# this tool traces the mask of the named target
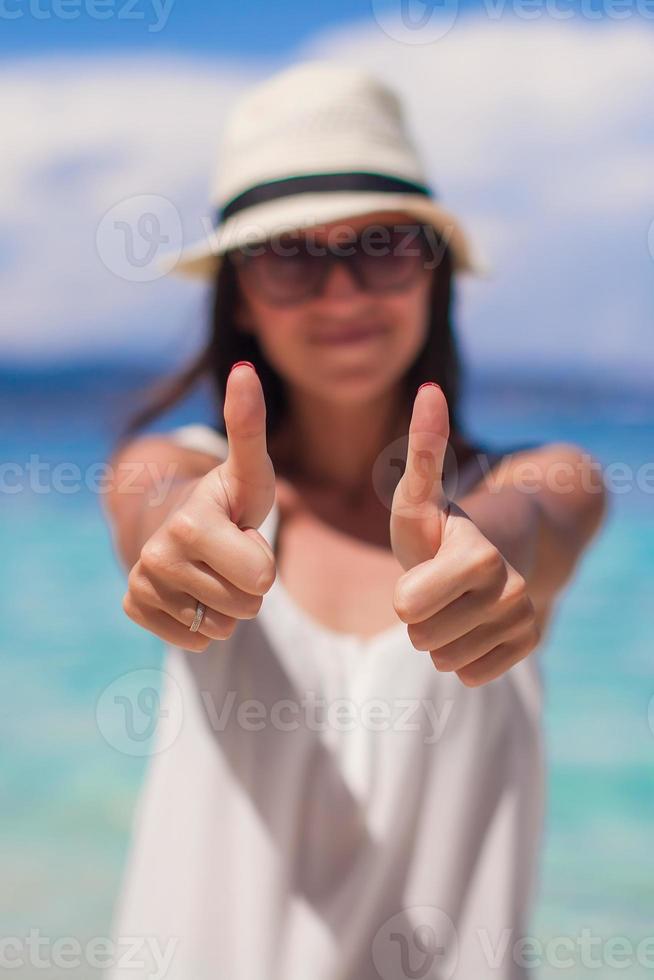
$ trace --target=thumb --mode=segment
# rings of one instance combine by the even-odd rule
[[[272,507],[275,497],[275,474],[272,462],[267,452],[266,431],[266,409],[262,386],[256,371],[249,361],[240,361],[233,366],[227,381],[223,412],[229,448],[227,459],[221,466],[221,476],[225,485],[230,505],[230,518],[237,526],[258,528]]]
[[[449,435],[449,416],[447,402],[440,386],[431,382],[420,386],[416,395],[409,429],[406,467],[393,495],[390,524],[391,546],[397,559],[406,570],[435,556],[441,545],[450,504],[443,490],[443,471]]]

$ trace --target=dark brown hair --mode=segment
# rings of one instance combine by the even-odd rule
[[[189,394],[200,381],[208,380],[215,398],[216,416],[213,424],[218,431],[225,434],[222,410],[228,373],[237,360],[249,360],[254,364],[262,384],[266,405],[268,439],[276,432],[286,410],[285,381],[273,368],[265,357],[255,336],[237,329],[235,323],[238,284],[234,267],[228,256],[222,261],[214,284],[208,340],[203,348],[186,368],[171,378],[165,379],[146,391],[145,405],[133,414],[121,432],[119,440],[121,446],[141,429]],[[452,258],[449,248],[443,247],[439,252],[439,261],[433,272],[430,296],[430,319],[425,342],[403,379],[409,413],[418,387],[423,381],[436,381],[442,388],[448,403],[450,423],[450,440],[458,462],[462,463],[473,450],[461,430],[459,414],[460,405],[461,365],[452,320],[454,297]]]

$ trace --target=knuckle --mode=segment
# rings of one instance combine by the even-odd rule
[[[132,569],[128,578],[128,586],[129,592],[133,599],[144,604],[152,595],[152,590],[151,583],[141,569],[137,570]]]
[[[504,591],[504,597],[509,603],[526,607],[531,604],[527,592],[527,586],[526,581],[523,576],[516,572],[509,576]]]
[[[512,633],[517,630],[521,630],[530,625],[534,619],[534,613],[532,603],[525,591],[521,594],[510,598],[505,598],[503,606],[505,615],[502,621],[509,632]]]
[[[133,597],[131,591],[127,591],[124,595],[122,601],[122,608],[124,613],[131,619],[135,619],[135,607]]]
[[[439,671],[448,672],[453,670],[454,662],[453,658],[447,654],[437,650],[432,653],[432,659],[434,664]]]
[[[457,671],[457,676],[464,685],[469,688],[474,688],[479,686],[484,683],[484,677],[480,670],[473,667],[466,667]]]
[[[259,594],[266,593],[272,586],[276,578],[276,565],[274,561],[267,560],[263,567],[259,572],[256,582],[256,589]]]
[[[494,577],[500,573],[504,567],[504,563],[499,551],[489,544],[479,548],[473,560],[475,568],[480,575],[484,577]]]
[[[518,636],[510,639],[506,639],[499,645],[498,650],[509,665],[513,664],[516,660],[521,659],[523,647],[522,637]]]
[[[528,628],[530,632],[534,630],[538,632],[535,609],[531,599],[525,587],[515,601],[515,607],[517,610],[518,621]]]
[[[410,591],[406,586],[401,583],[395,587],[393,602],[395,611],[400,619],[406,623],[410,623],[413,615],[413,603]]]
[[[528,624],[531,630],[540,636],[540,631],[538,627],[535,609],[532,601],[526,591],[521,602],[522,613],[524,619]]]
[[[129,572],[127,579],[127,588],[129,593],[134,594],[137,588],[138,583],[143,573],[142,570],[140,561],[139,559]]]
[[[526,658],[533,648],[530,639],[526,639],[524,634],[519,638],[511,642],[507,642],[504,646],[507,654],[507,658],[505,670],[508,670]],[[528,635],[531,637],[531,630]]]
[[[530,624],[530,625],[526,641],[527,648],[527,652],[530,652],[538,646],[542,638],[540,629],[535,619]]]
[[[536,623],[537,617],[536,608],[527,588],[525,588],[525,603],[527,606],[530,618]]]
[[[146,629],[150,629],[148,623],[147,608],[142,606],[129,591],[125,593],[122,602],[122,607],[125,614],[136,624]]]
[[[212,641],[212,638],[202,635],[191,639],[189,638],[185,638],[183,648],[194,652],[201,653],[205,652]]]
[[[201,529],[195,517],[187,510],[179,508],[170,516],[167,527],[168,533],[174,542],[188,547],[196,543],[199,537]]]
[[[140,554],[140,559],[141,567],[147,573],[156,575],[161,573],[168,564],[168,560],[163,548],[157,541],[150,539],[143,547]]]
[[[232,617],[225,617],[225,620],[217,625],[216,628],[218,635],[217,639],[228,639],[233,633],[236,627],[237,620]]]
[[[425,627],[423,623],[416,624],[408,624],[407,631],[410,641],[415,649],[426,651],[430,649],[430,643],[426,633]]]
[[[517,665],[527,657],[530,651],[530,647],[521,642],[511,645],[508,649],[508,658],[502,672],[508,671],[513,667]]]
[[[245,619],[252,619],[256,617],[260,610],[263,600],[263,595],[255,595],[245,594],[240,604],[238,618]]]

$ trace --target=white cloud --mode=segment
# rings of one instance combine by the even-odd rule
[[[1,276],[4,330],[0,343],[0,356],[66,357],[75,354],[155,351],[178,338],[183,342],[187,331],[180,333],[180,323],[189,294],[177,282],[163,280],[154,285],[122,281],[105,268],[96,251],[95,232],[105,211],[128,197],[151,193],[165,196],[173,202],[190,227],[206,209],[206,193],[218,135],[226,109],[251,76],[244,65],[215,67],[181,60],[139,58],[73,59],[6,63],[0,74],[1,85],[0,122],[11,152],[0,155],[0,248],[10,254]]]
[[[651,32],[638,21],[591,23],[542,20],[536,23],[461,16],[447,36],[430,45],[398,43],[372,23],[321,34],[295,54],[299,57],[328,57],[365,66],[392,84],[404,99],[412,131],[440,196],[458,215],[496,271],[491,281],[462,280],[459,324],[468,357],[477,364],[529,361],[541,366],[566,363],[594,369],[653,371],[652,298],[654,263],[646,241],[654,212],[654,110],[647,96],[654,84]],[[0,356],[64,357],[74,353],[135,354],[182,351],[193,345],[202,326],[197,288],[174,279],[132,284],[115,277],[100,263],[95,248],[95,229],[108,207],[134,194],[159,194],[170,199],[181,213],[186,239],[201,238],[200,218],[207,213],[207,190],[222,122],[235,94],[276,66],[139,57],[4,63],[0,120],[9,152],[0,157],[0,252],[10,254],[0,281],[6,327],[0,340]]]

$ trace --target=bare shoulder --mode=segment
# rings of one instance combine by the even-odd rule
[[[147,475],[148,468],[159,465],[168,465],[178,463],[191,475],[202,475],[223,460],[218,454],[184,444],[166,433],[139,436],[120,446],[111,456],[109,462],[113,467],[135,467],[143,471],[143,475]]]
[[[560,493],[573,494],[579,488],[586,488],[601,495],[603,486],[603,470],[599,459],[583,446],[572,442],[559,441],[533,446],[506,454],[501,461],[502,472],[509,479],[521,473],[527,480],[530,473],[540,478],[546,489],[555,489]]]
[[[507,484],[527,493],[534,494],[555,523],[578,530],[582,538],[589,538],[602,522],[608,505],[607,494],[602,464],[598,458],[585,447],[573,442],[560,441],[542,444],[507,454],[490,471],[489,476],[502,486]]]
[[[222,461],[216,454],[187,445],[167,433],[157,433],[138,436],[122,444],[112,452],[108,462],[110,477],[105,503],[110,514],[120,506],[124,506],[137,489],[183,479],[191,479],[203,476]],[[134,488],[129,494],[121,492],[129,487]]]
[[[595,483],[601,483],[602,468],[598,459],[584,447],[573,442],[557,441],[520,447],[496,454],[499,458],[492,466],[505,477],[509,478],[517,472],[531,472],[544,474],[552,472],[594,476]]]

